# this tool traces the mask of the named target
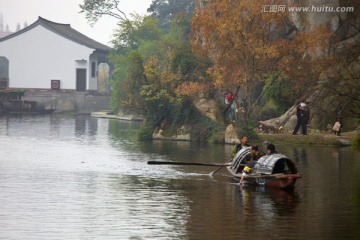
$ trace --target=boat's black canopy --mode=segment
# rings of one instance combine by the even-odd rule
[[[284,155],[282,154],[273,154],[269,155],[266,155],[260,158],[257,162],[253,170],[253,173],[264,174],[290,173],[294,174],[298,172],[297,171],[295,166],[293,162]]]
[[[269,174],[286,173],[290,173],[294,174],[298,172],[297,171],[294,163],[288,158],[282,154],[273,154],[269,155],[266,155],[260,158],[257,162],[253,169],[252,173],[259,174]],[[231,167],[232,171],[236,173],[239,172],[240,167],[246,164],[245,156],[250,154],[250,147],[245,147],[238,152],[233,159]]]
[[[245,156],[249,154],[250,154],[250,147],[244,147],[238,151],[234,157],[232,161],[232,164],[230,168],[231,168],[234,173],[237,173],[242,164],[246,164]]]

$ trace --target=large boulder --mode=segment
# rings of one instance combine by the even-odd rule
[[[217,104],[215,100],[211,99],[203,98],[199,98],[201,99],[194,100],[194,105],[199,112],[208,118],[213,121],[218,121],[219,117],[221,116],[220,111]]]
[[[297,28],[301,31],[307,32],[312,30],[319,26],[324,25],[328,26],[331,31],[334,32],[339,28],[340,21],[339,14],[335,11],[330,11],[330,9],[336,9],[339,5],[339,0],[304,0],[300,1],[294,0],[289,0],[289,6],[308,7],[310,11],[294,11],[290,13],[291,19]]]
[[[165,140],[184,141],[191,141],[191,134],[190,136],[191,127],[189,126],[183,126],[179,128],[176,134],[169,136],[166,135],[168,134],[165,134],[164,130],[160,128],[155,130],[153,134],[152,138],[156,140]]]
[[[239,144],[240,142],[240,138],[239,140],[238,136],[236,132],[236,128],[232,125],[234,124],[229,124],[226,129],[225,132],[225,140],[224,138],[225,143],[230,144]]]

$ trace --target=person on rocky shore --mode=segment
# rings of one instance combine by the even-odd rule
[[[343,126],[341,119],[342,118],[337,118],[333,127],[333,132],[334,130],[335,135],[340,136],[341,136],[341,129]]]
[[[307,135],[307,125],[309,121],[310,116],[310,112],[309,108],[305,103],[304,101],[300,101],[297,105],[296,112],[297,119],[297,123],[294,129],[292,134],[295,135],[297,135],[297,133],[301,126],[303,136],[304,135]]]

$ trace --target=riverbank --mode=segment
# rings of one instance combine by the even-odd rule
[[[296,135],[279,133],[275,134],[259,134],[261,141],[265,142],[270,142],[274,144],[287,145],[302,145],[335,146],[350,146],[356,137],[360,130],[349,132],[345,132],[340,136],[336,136],[335,134],[327,133],[315,133],[307,135]]]
[[[270,142],[276,145],[304,145],[333,146],[350,146],[356,137],[360,132],[360,130],[356,130],[349,132],[344,132],[341,136],[337,136],[331,133],[309,133],[309,135],[293,135],[290,133],[275,133],[271,134],[259,133],[259,140],[261,143],[266,142]],[[145,119],[139,116],[129,115],[116,115],[111,112],[101,111],[103,112],[92,112],[91,115],[93,117],[100,118],[104,118],[115,119],[125,121],[142,121]],[[177,139],[171,139],[175,141]],[[164,140],[169,140],[168,138]]]

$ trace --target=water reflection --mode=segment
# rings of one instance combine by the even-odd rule
[[[360,219],[360,154],[347,148],[277,146],[278,150],[294,160],[303,178],[298,181],[293,192],[255,187],[245,187],[241,189],[232,181],[230,175],[223,169],[210,178],[213,167],[191,166],[152,166],[145,164],[149,160],[211,162],[223,162],[231,156],[231,146],[187,142],[155,141],[138,142],[135,137],[141,123],[120,122],[116,120],[98,119],[85,116],[50,115],[46,116],[0,116],[0,239],[240,239],[244,237],[254,239],[355,239],[360,233],[357,225]]]
[[[266,217],[277,215],[279,216],[292,215],[295,211],[296,207],[301,203],[300,197],[296,191],[286,191],[279,189],[270,188],[266,188],[262,186],[240,186],[238,189],[240,198],[240,202],[244,210],[248,210],[257,206],[261,206],[260,210],[254,210],[262,213]]]
[[[86,134],[90,136],[93,136],[97,134],[97,123],[96,119],[92,118],[88,118],[87,116],[81,115],[77,115],[75,118],[75,136],[80,137]]]
[[[306,148],[302,147],[292,147],[293,153],[292,152],[293,159],[296,164],[300,164],[305,166],[307,164],[308,158]]]

